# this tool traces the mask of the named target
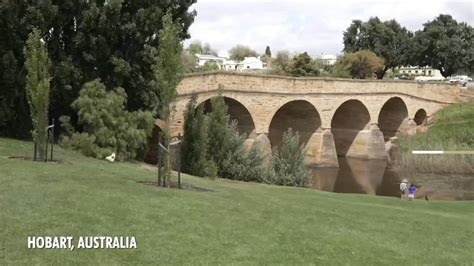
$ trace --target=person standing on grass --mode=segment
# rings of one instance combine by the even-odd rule
[[[409,192],[408,196],[409,200],[413,200],[415,198],[415,194],[416,188],[414,184],[412,183],[411,183],[409,188]]]
[[[404,178],[400,184],[400,188],[401,200],[403,200],[407,186],[407,180],[405,179]]]

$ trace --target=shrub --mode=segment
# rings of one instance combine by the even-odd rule
[[[273,184],[291,186],[306,186],[311,179],[311,172],[305,163],[305,150],[302,145],[299,144],[299,137],[298,132],[294,133],[291,129],[284,133],[281,148],[273,150],[273,171],[269,177],[268,182]]]
[[[275,150],[272,159],[272,169],[268,169],[261,152],[256,145],[249,149],[244,146],[245,137],[238,133],[236,121],[231,122],[223,96],[220,93],[218,97],[211,99],[212,111],[207,116],[203,114],[203,105],[196,107],[196,95],[192,96],[186,110],[184,126],[184,134],[182,148],[182,159],[183,171],[191,174],[213,178],[217,176],[228,179],[244,181],[265,182],[279,185],[298,186],[306,186],[312,177],[311,172],[305,163],[305,150],[299,143],[299,136],[297,132],[293,133],[290,128],[284,135],[282,145],[279,151]]]
[[[244,136],[239,135],[236,122],[231,122],[224,99],[221,95],[211,100],[212,108],[212,112],[204,116],[203,104],[196,107],[196,95],[192,95],[185,114],[184,129],[184,133],[181,156],[182,160],[183,171],[194,175],[205,176],[212,178],[219,176],[223,178],[247,181],[254,181],[263,182],[266,178],[266,170],[263,166],[263,159],[258,149],[252,149],[248,151],[244,148]]]
[[[220,176],[227,179],[231,179],[243,181],[265,182],[267,172],[264,166],[263,158],[259,150],[253,147],[249,150],[245,149],[244,144],[244,136],[238,134],[237,124],[234,122],[229,125],[230,135],[227,156],[223,159],[220,171]]]
[[[84,84],[79,96],[72,104],[72,108],[77,112],[78,118],[78,122],[82,127],[82,132],[70,132],[71,128],[68,117],[64,117],[60,118],[64,130],[69,131],[70,136],[63,136],[62,141],[63,145],[81,151],[84,155],[98,158],[102,158],[115,152],[117,159],[136,158],[144,155],[147,147],[147,140],[151,133],[154,124],[154,120],[151,113],[142,111],[128,112],[125,107],[127,97],[125,91],[121,88],[116,88],[115,90],[107,92],[104,86],[98,79]]]

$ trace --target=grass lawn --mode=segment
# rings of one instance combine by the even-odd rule
[[[285,264],[289,265],[312,264],[361,264],[418,265],[425,264],[448,265],[468,265],[474,262],[474,202],[404,201],[394,198],[321,192],[315,190],[219,180],[210,180],[188,176],[183,177],[185,182],[214,191],[208,192],[157,188],[141,184],[136,181],[155,181],[156,171],[139,163],[112,163],[84,157],[74,152],[56,149],[56,158],[66,162],[62,164],[44,163],[8,159],[9,156],[31,156],[32,143],[0,138],[0,264],[51,264],[55,265],[92,263],[97,264],[236,264]],[[69,250],[27,249],[27,236],[104,236],[136,236],[138,248],[133,250],[110,249],[106,250],[81,249]]]

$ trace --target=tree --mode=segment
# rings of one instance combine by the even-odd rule
[[[50,93],[50,83],[51,77],[49,72],[51,67],[51,62],[40,31],[37,29],[33,29],[29,36],[24,49],[25,59],[25,66],[27,71],[26,82],[26,89],[28,101],[30,109],[33,128],[32,133],[33,139],[37,147],[39,159],[42,161],[46,159],[47,134],[48,120],[48,113]]]
[[[148,143],[147,139],[151,134],[154,124],[154,120],[151,113],[142,111],[128,112],[126,109],[127,96],[123,88],[117,88],[107,92],[104,84],[99,79],[86,83],[81,90],[79,96],[72,104],[72,108],[77,112],[78,118],[78,122],[83,128],[82,132],[74,132],[73,127],[69,125],[70,118],[67,116],[61,116],[62,127],[68,132],[68,136],[62,136],[62,144],[67,147],[81,151],[84,155],[99,158],[103,158],[115,151],[117,160],[129,158],[135,159],[144,155]]]
[[[169,144],[171,140],[170,123],[170,117],[172,110],[172,104],[176,97],[177,93],[176,89],[183,76],[183,67],[181,59],[182,49],[181,41],[179,35],[181,30],[177,24],[173,20],[171,12],[167,12],[163,19],[163,28],[159,33],[160,48],[154,68],[155,76],[157,83],[155,86],[155,92],[157,96],[160,96],[160,106],[156,106],[155,110],[157,110],[160,117],[166,122],[165,127],[163,130],[164,136],[164,146],[169,148]],[[164,163],[165,177],[170,177],[171,173],[171,168],[169,154],[165,153]]]
[[[299,137],[298,132],[293,132],[291,128],[290,128],[284,133],[281,148],[273,150],[273,166],[274,172],[270,178],[270,182],[276,184],[281,185],[302,186],[306,186],[309,182],[311,178],[311,172],[305,163],[305,157],[306,151],[303,146],[299,142]]]
[[[203,54],[209,54],[213,55],[218,56],[217,50],[216,50],[212,48],[211,47],[209,43],[205,43],[203,47]]]
[[[445,78],[463,70],[469,72],[474,70],[474,38],[474,28],[464,23],[459,23],[450,16],[441,14],[432,21],[424,24],[423,30],[416,32],[412,44],[412,49],[410,55],[412,64],[422,66],[430,66],[439,70]]]
[[[265,53],[265,55],[269,57],[270,59],[272,56],[272,54],[269,46],[266,46]]]
[[[245,57],[256,57],[258,56],[257,52],[251,49],[250,47],[242,45],[238,45],[229,50],[229,55],[230,59],[238,61],[241,61],[245,59]]]
[[[321,66],[318,65],[307,53],[308,52],[304,52],[293,57],[292,63],[290,65],[288,69],[288,73],[292,76],[319,76],[319,74]]]
[[[70,0],[58,1],[47,0],[43,1],[4,1],[0,7],[0,69],[0,135],[26,137],[31,126],[26,123],[29,112],[26,102],[24,57],[23,50],[29,32],[35,27],[41,30],[52,62],[51,99],[50,115],[55,118],[65,114],[71,116],[71,122],[79,129],[76,124],[77,116],[70,105],[78,96],[80,90],[85,82],[100,78],[108,90],[118,87],[123,87],[128,95],[126,108],[130,111],[141,110],[152,110],[160,99],[155,97],[153,64],[160,47],[158,34],[163,25],[162,21],[166,10],[170,10],[175,22],[180,25],[179,39],[182,40],[189,37],[188,30],[194,19],[196,13],[188,8],[197,1],[160,1],[156,0],[146,1],[117,0],[107,1],[84,1]]]
[[[203,52],[202,42],[198,40],[191,42],[186,50],[192,55],[198,54],[202,54]]]
[[[183,49],[181,57],[183,66],[184,70],[183,68],[184,73],[192,73],[197,71],[197,57],[189,52],[187,49]]]
[[[299,76],[319,76],[320,72],[321,65],[318,61],[313,59],[309,56],[307,52],[295,55],[292,59],[287,51],[281,51],[277,53],[276,58],[272,62],[271,68],[273,73],[279,75],[285,75],[298,77]]]
[[[276,56],[276,57],[272,62],[272,72],[277,75],[288,75],[290,69],[291,63],[291,59],[288,51],[279,51]]]
[[[205,176],[209,174],[207,170],[210,164],[207,159],[208,145],[208,133],[207,120],[204,111],[203,105],[196,106],[197,99],[197,95],[193,94],[189,102],[188,102],[184,118],[184,133],[181,149],[182,171],[197,176]]]
[[[42,16],[42,13],[55,14],[51,4],[43,3],[38,3],[41,1],[3,1],[0,5],[0,88],[0,135],[22,138],[26,138],[31,137],[30,131],[32,128],[31,114],[27,97],[26,86],[26,73],[24,48],[27,40],[33,28],[37,28],[44,33],[43,40],[47,42],[47,28],[43,25],[49,23],[50,16]],[[51,53],[48,53],[51,59]]]
[[[343,51],[347,53],[352,53],[365,50],[371,51],[384,60],[384,67],[377,71],[377,78],[382,79],[388,69],[397,67],[407,63],[408,59],[407,54],[412,34],[406,28],[401,26],[397,21],[391,20],[382,22],[378,17],[372,17],[367,22],[363,22],[360,20],[354,20],[344,33],[343,39],[344,45]]]
[[[370,51],[359,51],[355,53],[348,53],[343,56],[337,63],[336,68],[340,68],[348,70],[351,74],[352,78],[364,79],[370,77],[379,71],[383,68],[383,60]]]
[[[189,52],[189,53],[193,55],[198,54],[208,54],[218,56],[217,50],[213,49],[208,42],[203,45],[201,41],[197,40],[190,43],[187,49]]]
[[[212,112],[209,115],[208,131],[209,141],[209,153],[208,151],[209,160],[214,162],[217,168],[218,175],[221,176],[224,170],[224,162],[229,154],[231,147],[232,133],[229,127],[230,119],[228,112],[228,107],[225,102],[221,92],[220,92],[218,97],[215,97],[211,99]]]
[[[265,63],[266,63],[268,68],[271,68],[272,61],[270,48],[268,45],[265,50],[264,55],[263,53],[260,57],[260,60]]]

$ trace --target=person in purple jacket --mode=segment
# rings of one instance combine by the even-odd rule
[[[409,200],[411,200],[415,198],[416,187],[415,186],[412,182],[409,187],[408,192],[409,192],[408,195]]]

